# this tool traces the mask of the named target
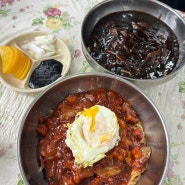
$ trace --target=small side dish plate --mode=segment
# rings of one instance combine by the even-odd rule
[[[15,46],[31,59],[32,64],[30,69],[25,79],[21,80],[17,79],[14,75],[2,73],[2,62],[0,62],[0,81],[6,86],[16,91],[29,93],[30,92],[38,92],[43,90],[52,83],[48,85],[38,88],[30,88],[29,85],[29,81],[32,74],[35,69],[39,66],[42,61],[47,60],[54,59],[60,62],[63,66],[62,70],[61,75],[57,80],[67,75],[67,73],[69,70],[71,63],[71,57],[70,52],[67,46],[59,37],[55,35],[55,40],[53,44],[55,48],[55,54],[52,54],[54,55],[48,57],[44,57],[44,56],[38,59],[36,58],[23,47],[25,45],[28,43],[33,42],[36,37],[43,36],[51,35],[50,33],[38,31],[40,32],[29,32],[21,34],[10,39],[2,44],[0,45],[11,46]]]

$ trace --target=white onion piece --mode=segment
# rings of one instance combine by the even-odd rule
[[[40,48],[45,49],[43,50],[51,51],[55,52],[55,47],[53,45],[49,45],[44,44],[40,45]]]
[[[56,53],[56,49],[55,48],[54,43],[56,39],[54,35],[48,35],[44,36],[39,36],[35,37],[33,41],[29,42],[22,46],[23,49],[26,50],[37,59],[39,59],[52,56],[53,55]]]

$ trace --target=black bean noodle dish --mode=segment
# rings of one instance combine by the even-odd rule
[[[176,36],[169,26],[164,23],[161,19],[162,14],[157,18],[148,14],[142,12],[132,11],[125,11],[123,12],[118,12],[110,14],[102,18],[96,25],[90,36],[90,42],[88,48],[93,59],[99,64],[105,68],[109,71],[118,75],[124,76],[129,78],[144,79],[155,79],[166,75],[172,72],[175,67],[178,60],[179,54],[179,44],[178,40]]]

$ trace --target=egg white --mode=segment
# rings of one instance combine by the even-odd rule
[[[107,152],[115,146],[120,138],[119,135],[119,125],[115,113],[109,109],[103,106],[96,105],[90,108],[78,113],[73,123],[69,125],[67,132],[66,139],[65,141],[67,145],[71,150],[75,159],[75,165],[84,167],[91,166],[96,162],[105,157],[105,153]]]

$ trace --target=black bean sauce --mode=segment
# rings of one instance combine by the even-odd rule
[[[30,78],[29,83],[29,87],[34,89],[43,87],[50,84],[59,78],[61,75],[62,70],[63,66],[60,62],[54,59],[48,59],[50,60],[45,60],[41,62],[39,66],[34,70]]]
[[[170,28],[164,23],[159,19],[155,17],[145,13],[134,11],[128,11],[124,12],[119,12],[110,14],[101,19],[96,25],[90,36],[90,42],[89,47],[91,56],[101,65],[110,71],[116,74],[132,78],[145,79],[153,79],[164,76],[170,73],[174,68],[177,62],[179,55],[179,44],[176,36]]]

